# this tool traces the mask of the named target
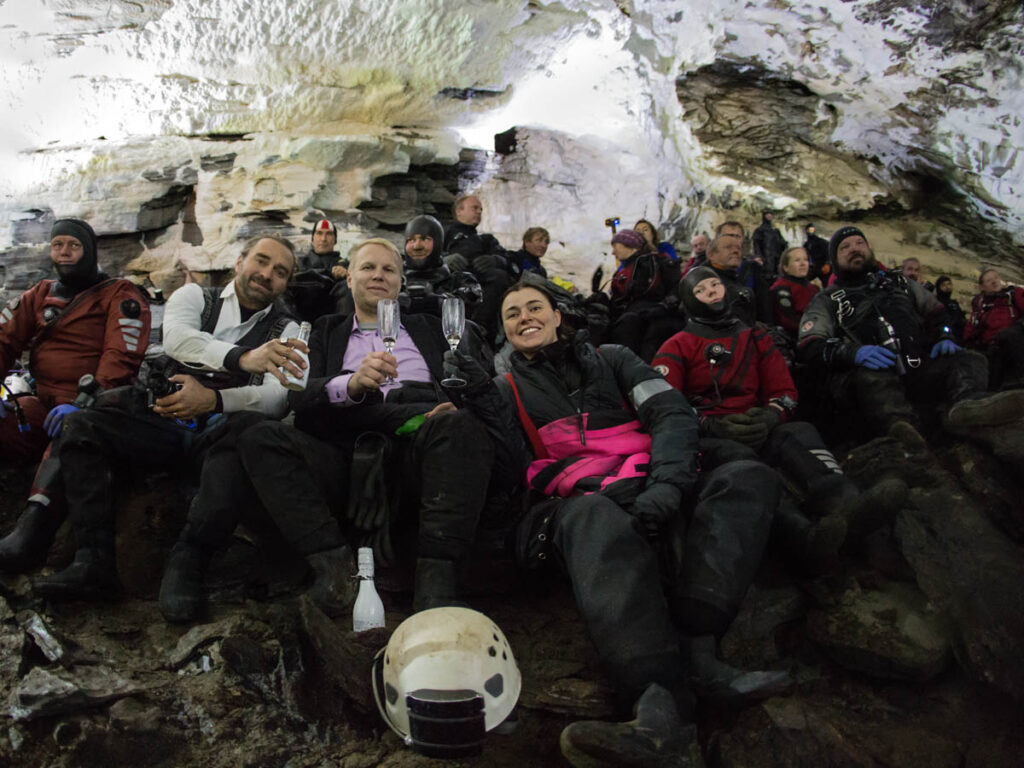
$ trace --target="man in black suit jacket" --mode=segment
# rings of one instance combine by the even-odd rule
[[[482,425],[467,410],[457,410],[437,383],[444,377],[443,356],[448,347],[438,318],[424,314],[404,315],[393,353],[386,352],[377,332],[377,301],[398,296],[402,279],[402,258],[397,248],[387,240],[375,238],[356,245],[351,252],[348,279],[355,305],[354,316],[328,315],[317,321],[309,342],[310,362],[307,389],[289,395],[295,414],[295,427],[279,423],[259,425],[238,445],[242,464],[266,514],[288,544],[308,561],[316,577],[308,594],[327,614],[338,615],[350,609],[355,595],[353,546],[374,545],[378,559],[394,550],[390,533],[402,534],[400,510],[416,514],[409,527],[417,526],[414,608],[418,610],[456,603],[456,569],[473,540],[486,496],[493,460],[493,446]],[[401,487],[400,505],[392,491]]]

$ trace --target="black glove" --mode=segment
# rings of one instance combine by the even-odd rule
[[[498,267],[498,258],[493,254],[483,254],[472,258],[472,271],[478,274],[491,271]]]
[[[756,448],[760,447],[767,438],[769,430],[767,425],[764,421],[755,419],[745,413],[713,417],[707,417],[703,424],[707,436],[731,440]]]
[[[595,270],[592,277],[591,284],[592,293],[600,293],[603,280],[603,266],[598,266]]]
[[[647,486],[637,497],[630,510],[634,518],[634,525],[642,533],[649,537],[657,536],[680,510],[682,498],[680,489],[667,483],[654,483]]]
[[[466,386],[458,391],[467,394],[474,394],[484,389],[492,384],[491,376],[477,360],[471,356],[458,350],[454,351],[449,350],[445,352],[443,357],[446,376],[450,371],[466,381]]]
[[[752,419],[755,423],[763,423],[766,427],[768,435],[782,422],[782,413],[778,408],[767,406],[765,407],[755,407],[747,410],[746,415]]]
[[[452,253],[446,256],[446,263],[452,272],[464,272],[469,270],[469,262],[467,258],[461,254],[457,253]]]
[[[386,481],[386,466],[390,452],[390,442],[386,436],[378,432],[365,432],[357,437],[353,449],[353,457],[350,472],[353,481],[350,486],[347,513],[351,522],[358,531],[372,532],[388,524],[389,504]]]

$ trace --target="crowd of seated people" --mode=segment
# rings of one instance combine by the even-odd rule
[[[844,225],[828,239],[824,264],[810,224],[806,246],[788,248],[766,213],[752,255],[741,223],[725,220],[710,238],[698,231],[686,266],[646,219],[610,237],[617,268],[606,287],[598,270],[587,298],[549,276],[543,262],[551,237],[544,227],[529,227],[518,252],[477,231],[484,207],[478,195],[462,195],[447,228],[427,214],[407,222],[403,249],[382,238],[368,238],[339,255],[334,224],[317,220],[305,257],[280,234],[259,235],[240,245],[233,281],[221,289],[188,284],[171,294],[164,311],[162,354],[145,356],[151,318],[145,295],[129,282],[99,272],[96,233],[81,219],[61,219],[52,226],[50,253],[57,279],[42,281],[0,311],[0,364],[7,375],[27,353],[35,391],[8,391],[0,409],[0,456],[38,468],[24,512],[0,543],[0,571],[33,574],[33,593],[50,601],[116,599],[121,590],[115,553],[115,493],[128,466],[199,467],[185,525],[167,558],[158,605],[168,622],[191,624],[206,616],[205,574],[240,524],[258,532],[259,542],[308,565],[307,595],[327,616],[343,616],[353,608],[356,547],[371,545],[380,561],[411,566],[414,611],[464,603],[459,568],[484,529],[526,571],[567,582],[628,723],[578,722],[564,729],[560,748],[573,765],[677,764],[693,747],[695,702],[745,701],[782,692],[793,683],[786,672],[737,670],[716,658],[716,642],[728,629],[765,553],[771,551],[801,573],[828,573],[869,533],[888,523],[906,498],[906,485],[889,477],[861,490],[847,476],[809,415],[826,410],[851,436],[889,436],[911,451],[924,451],[933,428],[959,435],[1024,418],[1024,389],[1014,388],[1022,372],[1024,293],[985,270],[967,322],[942,276],[933,294],[903,269],[882,269],[863,230]],[[58,528],[67,519],[76,553],[64,569],[40,573]],[[440,316],[448,298],[461,298],[469,319],[457,347],[451,350]],[[378,303],[396,299],[403,311],[393,345],[378,333]],[[297,318],[314,321],[308,341],[300,340]]]

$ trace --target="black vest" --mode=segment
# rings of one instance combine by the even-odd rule
[[[217,390],[246,386],[257,386],[263,383],[264,373],[252,374],[242,371],[210,371],[197,364],[178,361],[166,355],[144,362],[148,370],[140,373],[140,381],[147,381],[149,371],[157,370],[168,376],[181,373],[194,376],[204,387]],[[234,345],[248,349],[255,349],[270,340],[279,337],[293,319],[284,303],[279,299],[273,303],[270,310]],[[223,304],[223,287],[203,287],[204,305],[200,320],[200,330],[213,335]]]

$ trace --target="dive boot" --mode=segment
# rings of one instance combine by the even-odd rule
[[[32,578],[32,589],[37,596],[54,601],[86,600],[90,601],[113,600],[121,595],[122,590],[118,577],[112,552],[104,549],[84,548],[78,550],[72,563],[61,571],[50,576]]]
[[[421,557],[417,559],[414,580],[414,593],[413,608],[414,612],[440,607],[466,607],[466,603],[458,599],[458,577],[456,561]]]
[[[203,555],[196,546],[180,540],[171,550],[159,591],[159,608],[166,621],[170,623],[193,623],[205,614],[205,602],[202,595],[203,573]]]
[[[786,498],[779,504],[773,522],[773,532],[778,548],[795,559],[806,573],[819,576],[830,572],[839,566],[839,551],[847,536],[847,523],[842,515],[833,511],[816,521],[812,521],[799,511],[791,500]]]
[[[579,768],[598,768],[617,766],[641,768],[700,768],[704,765],[696,739],[695,725],[683,723],[672,695],[660,685],[652,684],[644,692],[636,704],[634,720],[623,723],[611,723],[596,721],[584,721],[573,723],[563,729],[560,738],[560,750],[570,764]]]
[[[996,393],[977,398],[966,398],[958,401],[949,408],[944,419],[944,426],[954,432],[975,427],[1001,425],[1024,417],[1024,390],[1016,389]]]
[[[716,703],[729,704],[749,703],[784,693],[793,688],[794,681],[785,670],[746,671],[737,669],[719,660],[716,655],[716,641],[714,636],[707,635],[688,639],[691,682],[697,697]]]
[[[891,522],[903,507],[909,494],[909,489],[905,481],[899,478],[891,477],[882,480],[868,489],[845,499],[839,506],[838,511],[846,520],[850,539],[862,538],[878,528]]]
[[[44,565],[51,544],[61,521],[49,506],[34,502],[29,502],[28,506],[19,518],[14,530],[0,541],[0,572],[21,573],[35,569]]]
[[[892,477],[884,479],[862,492],[846,475],[835,474],[816,479],[808,485],[808,498],[823,515],[839,517],[845,521],[850,537],[858,539],[892,521],[905,502],[909,491],[907,484],[901,479]]]

